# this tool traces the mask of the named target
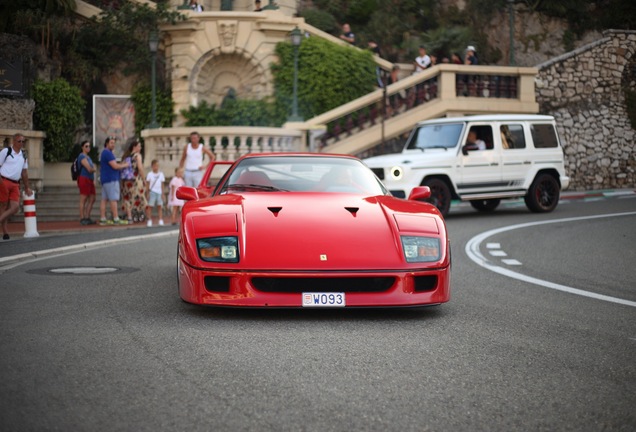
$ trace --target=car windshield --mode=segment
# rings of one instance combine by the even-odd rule
[[[230,193],[237,193],[242,191],[257,192],[271,192],[275,191],[298,192],[338,192],[362,194],[366,196],[385,195],[389,193],[374,174],[359,160],[335,157],[286,156],[247,158],[241,161],[225,179],[219,190],[219,194]]]
[[[450,124],[437,124],[425,125],[415,128],[406,145],[406,149],[412,150],[417,149],[423,150],[433,148],[443,148],[447,149],[454,148],[458,143],[464,124],[462,123],[454,123]]]

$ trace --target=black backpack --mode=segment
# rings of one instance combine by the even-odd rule
[[[79,178],[81,168],[79,160],[79,155],[73,162],[71,165],[71,176],[73,181],[75,181]]]

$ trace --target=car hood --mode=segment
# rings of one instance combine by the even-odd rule
[[[445,238],[445,228],[437,210],[428,204],[397,199],[390,196],[364,197],[352,194],[318,193],[246,193],[209,199],[205,214],[199,213],[190,219],[193,235],[197,238],[219,235],[238,235],[240,240],[240,268],[267,270],[296,270],[391,269],[405,267],[399,233],[439,236]]]

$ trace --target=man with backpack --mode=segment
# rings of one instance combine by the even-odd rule
[[[7,240],[10,238],[8,232],[8,222],[9,218],[18,212],[20,200],[20,179],[23,183],[26,196],[30,196],[32,192],[29,185],[28,172],[28,163],[25,152],[23,150],[23,146],[26,141],[24,135],[18,133],[13,136],[12,143],[9,147],[5,148],[0,151],[0,174],[1,178],[0,193],[0,222],[3,232],[3,240]]]

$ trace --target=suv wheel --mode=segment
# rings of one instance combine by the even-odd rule
[[[443,181],[439,179],[432,179],[425,181],[423,185],[429,187],[431,191],[431,197],[427,201],[435,206],[441,212],[443,216],[447,216],[450,209],[451,199],[451,193],[449,188],[447,184]]]
[[[500,199],[487,199],[485,200],[471,200],[470,203],[473,208],[479,211],[484,212],[489,212],[493,211],[497,208],[500,203]]]
[[[529,189],[525,197],[525,202],[528,208],[533,212],[551,212],[557,206],[560,195],[560,188],[556,179],[552,176],[548,174],[540,174],[535,179]]]

